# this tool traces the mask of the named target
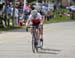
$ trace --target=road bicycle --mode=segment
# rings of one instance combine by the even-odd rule
[[[40,47],[37,47],[37,46],[39,43],[38,41],[36,29],[37,29],[36,26],[31,26],[27,28],[32,28],[32,33],[31,31],[32,37],[32,49],[33,53],[38,52],[38,50],[39,48],[42,49],[43,47],[43,41],[40,41],[40,46]],[[40,27],[39,25],[38,30]]]

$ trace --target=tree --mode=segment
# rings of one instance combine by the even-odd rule
[[[28,4],[29,3],[37,0],[27,0]]]
[[[12,22],[14,28],[14,24],[15,16],[15,0],[13,0],[13,17]]]
[[[28,3],[35,1],[43,2],[41,1],[43,0],[27,0]]]

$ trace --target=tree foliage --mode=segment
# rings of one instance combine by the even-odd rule
[[[29,3],[37,0],[27,0],[28,4]]]
[[[28,0],[26,1],[29,3],[37,0]],[[40,2],[42,2],[42,0],[38,0]]]

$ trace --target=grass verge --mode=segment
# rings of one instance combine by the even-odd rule
[[[66,16],[61,16],[63,17],[57,16],[54,18],[48,20],[50,21],[45,20],[45,23],[52,23],[61,22],[70,21],[70,17]]]

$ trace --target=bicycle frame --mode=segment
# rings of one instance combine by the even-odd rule
[[[40,32],[35,30],[37,29],[36,26],[32,26],[27,28],[32,28],[31,32],[32,36],[32,50],[34,54],[36,50],[36,52],[38,52],[38,48],[42,48],[43,44],[43,43],[42,41],[42,46],[41,47],[37,47],[39,36],[38,38],[39,35],[38,34]],[[38,30],[40,28],[39,26]],[[37,32],[38,32],[38,33],[37,33]]]

